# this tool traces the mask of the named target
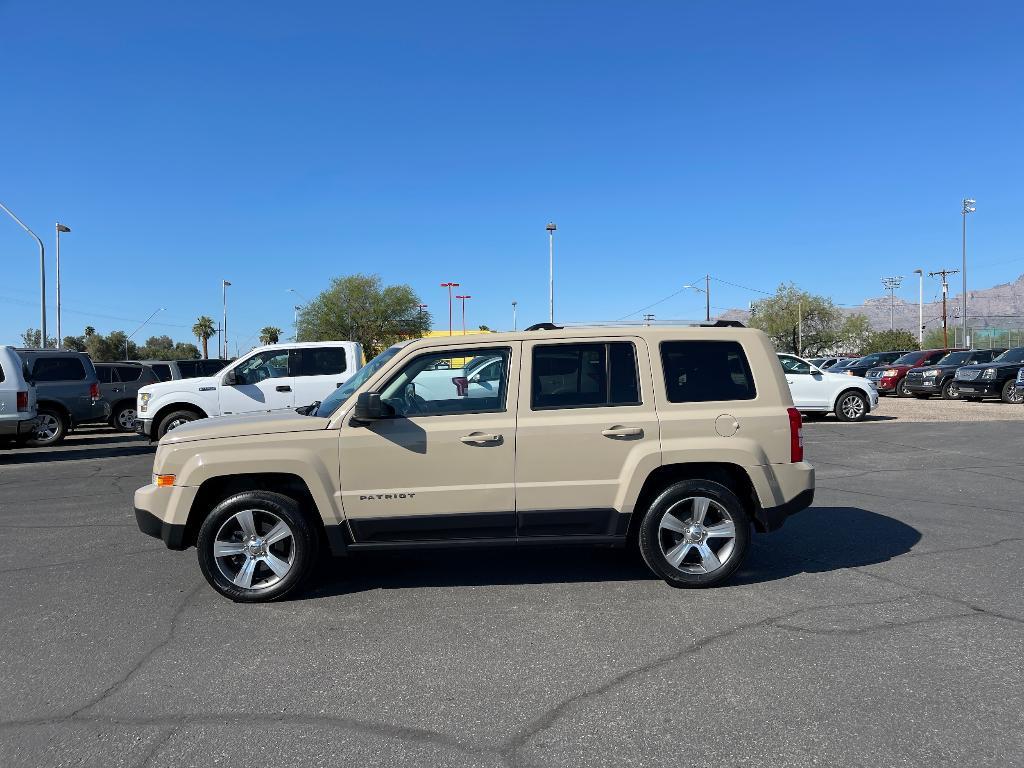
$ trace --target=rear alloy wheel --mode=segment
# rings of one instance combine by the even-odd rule
[[[63,441],[66,436],[68,428],[65,418],[60,412],[41,408],[38,412],[39,421],[35,431],[25,444],[30,447],[46,447],[58,444]]]
[[[118,407],[114,413],[111,420],[111,426],[120,431],[125,432],[134,432],[136,424],[136,411],[134,403],[125,403]]]
[[[1004,403],[1017,404],[1024,403],[1024,389],[1017,389],[1014,379],[1009,379],[1004,385],[1001,392],[1001,399]]]
[[[950,378],[942,387],[941,395],[942,399],[951,400],[960,399],[960,395],[959,386],[955,378]]]
[[[317,543],[316,534],[294,500],[284,495],[265,491],[248,491],[233,496],[218,505],[204,521],[196,538],[200,568],[208,581],[218,592],[238,602],[262,602],[280,599],[295,589],[307,575],[315,559]]]
[[[848,391],[841,394],[836,402],[835,413],[838,420],[846,422],[856,422],[863,421],[868,413],[868,406],[866,397],[861,392],[855,391]]]
[[[727,487],[715,482],[700,480],[686,480],[670,486],[650,506],[641,524],[639,542],[641,553],[648,566],[673,587],[704,587],[716,585],[728,579],[740,566],[746,554],[750,539],[750,526],[745,510],[736,495]]]

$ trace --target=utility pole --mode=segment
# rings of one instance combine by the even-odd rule
[[[706,322],[710,323],[710,278],[709,274],[705,274],[705,288],[706,310]]]
[[[923,347],[923,331],[924,327],[923,320],[923,279],[924,273],[922,269],[915,269],[914,273],[919,275],[919,321],[918,325],[919,335],[919,346]]]
[[[222,325],[223,359],[229,358],[229,349],[227,331],[227,305],[226,292],[227,287],[231,286],[231,282],[227,281],[226,279],[222,279]]]
[[[549,235],[549,322],[554,325],[554,288],[553,265],[553,236],[557,228],[554,222],[549,222],[546,226],[546,230]]]
[[[942,310],[943,332],[943,343],[944,347],[948,348],[947,313],[947,303],[948,285],[946,279],[948,275],[957,274],[960,270],[942,270],[929,272],[930,277],[940,276],[942,287]]]
[[[518,303],[515,299],[510,303],[512,304],[513,322],[513,331],[517,331],[517,307]]]
[[[56,221],[55,227],[56,233],[56,324],[57,330],[56,347],[60,350],[62,341],[61,308],[61,291],[60,268],[60,233],[70,233],[72,229]]]
[[[445,283],[440,284],[441,287],[445,287],[448,289],[449,307],[449,335],[453,336],[452,307],[452,288],[457,287],[461,287],[459,283],[449,281]]]
[[[801,358],[803,353],[802,348],[802,300],[798,300],[798,343],[797,356]]]
[[[466,334],[466,315],[465,304],[466,300],[473,297],[470,295],[458,295],[454,298],[461,300],[462,328],[462,335],[465,336]]]
[[[882,277],[882,283],[884,288],[890,292],[890,331],[894,330],[894,291],[900,287],[902,282],[903,276],[893,276],[891,277]]]
[[[963,297],[962,314],[961,323],[962,321],[964,348],[969,346],[967,337],[968,329],[968,309],[966,255],[966,223],[968,214],[974,213],[976,209],[975,205],[976,201],[970,198],[964,198],[962,202],[962,285]]]
[[[643,314],[644,325],[649,326],[651,322],[655,319],[655,314]]]
[[[46,322],[45,267],[44,246],[42,240],[8,208],[0,202],[0,210],[4,211],[36,241],[39,249],[40,279],[40,309],[41,313],[40,324],[40,348],[44,350],[47,346],[47,333]]]

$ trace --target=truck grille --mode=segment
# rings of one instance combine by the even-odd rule
[[[980,376],[981,371],[977,369],[959,369],[956,373],[956,379],[962,381],[974,381]]]
[[[924,374],[920,371],[909,371],[906,376],[906,380],[908,384],[922,384],[924,379]]]

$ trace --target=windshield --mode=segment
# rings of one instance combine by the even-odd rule
[[[1015,363],[1024,362],[1024,347],[1008,350],[993,360],[993,362],[1006,363]]]
[[[913,365],[917,362],[921,355],[921,352],[911,352],[899,357],[890,364],[895,365]]]
[[[327,396],[324,400],[311,415],[328,418],[369,378],[374,374],[386,363],[397,354],[400,349],[409,342],[404,342],[390,347],[370,361],[343,385]]]
[[[953,352],[946,355],[939,360],[935,365],[962,365],[968,362],[972,354],[969,350],[965,352]]]

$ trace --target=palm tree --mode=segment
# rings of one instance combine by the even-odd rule
[[[209,316],[200,316],[192,328],[193,335],[202,343],[203,358],[208,360],[208,340],[217,332],[213,320]]]
[[[93,326],[89,325],[84,328],[84,336],[88,338],[95,335],[96,331]]]
[[[261,329],[259,337],[261,344],[265,345],[278,343],[282,329],[272,326],[268,326]]]

